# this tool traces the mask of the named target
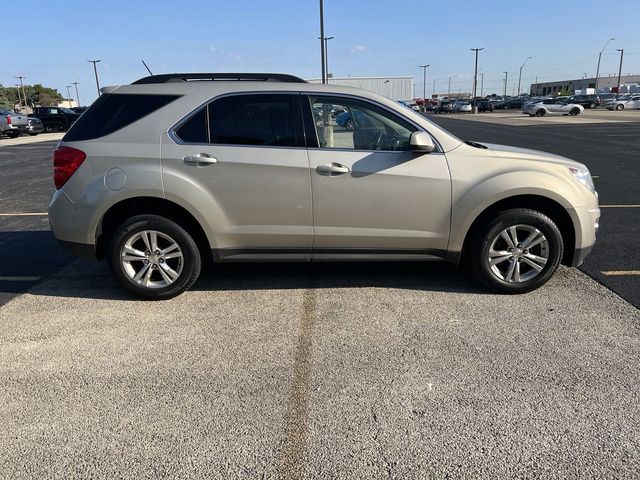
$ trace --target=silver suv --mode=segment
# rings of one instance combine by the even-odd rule
[[[562,157],[536,151],[462,141],[408,108],[373,93],[339,86],[311,84],[286,74],[172,74],[146,77],[129,85],[103,88],[101,96],[67,133],[53,154],[56,191],[48,208],[53,234],[77,255],[108,260],[114,275],[126,290],[146,299],[165,299],[180,294],[197,280],[203,260],[211,256],[214,262],[253,261],[419,260],[439,259],[468,263],[477,278],[491,290],[508,293],[527,292],[546,283],[560,263],[578,266],[594,245],[600,212],[590,173],[584,165]]]

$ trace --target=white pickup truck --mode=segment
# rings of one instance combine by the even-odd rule
[[[4,133],[11,138],[15,138],[27,131],[29,123],[28,122],[28,116],[25,114],[21,114],[5,109],[0,109],[0,133]]]

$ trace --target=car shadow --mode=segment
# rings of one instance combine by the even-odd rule
[[[393,288],[443,292],[468,293],[486,293],[464,270],[443,262],[350,262],[346,263],[246,263],[206,264],[202,274],[191,290],[196,291],[265,290],[294,289]],[[23,293],[34,295],[132,301],[138,300],[121,288],[113,278],[106,262],[93,262],[75,258],[64,250],[55,240],[50,231],[25,231],[21,232],[0,232],[0,247],[13,252],[0,267],[0,305]]]

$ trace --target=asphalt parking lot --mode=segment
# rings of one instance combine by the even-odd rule
[[[0,405],[3,427],[0,437],[0,476],[11,478],[478,478],[637,478],[640,467],[640,336],[640,311],[600,282],[638,304],[632,275],[619,280],[596,272],[638,269],[638,209],[606,209],[599,244],[583,270],[562,268],[546,287],[523,296],[488,295],[464,272],[440,263],[414,264],[221,265],[204,274],[193,290],[167,302],[142,302],[132,299],[115,284],[105,264],[76,260],[60,249],[52,238],[44,215],[52,189],[50,155],[55,142],[0,147],[0,244],[4,252],[0,270]],[[597,177],[602,203],[638,203],[637,171],[631,160],[638,148],[638,125],[616,124],[627,136],[609,138],[601,125],[513,127],[443,117],[434,119],[464,138],[540,148],[583,160]]]
[[[640,111],[612,112],[605,110],[587,110],[579,117],[564,116],[544,118],[526,116],[516,112],[470,115],[430,115],[429,118],[461,138],[480,142],[495,143],[547,151],[577,160],[587,165],[592,173],[599,196],[602,212],[596,246],[581,268],[593,278],[615,291],[640,309],[640,248],[638,240],[640,236],[640,170],[638,166],[640,147]],[[613,122],[617,117],[623,122]],[[529,124],[532,119],[536,125]]]

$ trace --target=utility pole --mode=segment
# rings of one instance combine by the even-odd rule
[[[453,77],[448,77],[448,97],[450,97],[451,93],[451,78]]]
[[[595,92],[597,95],[598,84],[598,80],[600,68],[601,56],[604,51],[606,48],[609,42],[615,40],[615,38],[610,38],[604,45],[602,49],[599,53],[596,75],[595,86]]]
[[[436,79],[433,80],[432,99],[433,98],[435,97],[435,91]]]
[[[20,108],[22,108],[22,97],[20,91],[20,86],[19,84],[15,84],[18,95],[18,97]],[[15,107],[15,102],[14,105],[11,107]],[[13,108],[12,109],[13,111]]]
[[[620,52],[621,52],[620,59],[619,69],[617,85],[616,99],[618,98],[620,91],[621,75],[623,60],[624,49],[615,49]]]
[[[521,80],[522,70],[527,61],[533,57],[527,57],[522,65],[521,65],[519,73],[518,88],[517,95],[519,96],[521,92],[520,90],[521,88]]]
[[[479,75],[481,78],[481,82],[480,97],[484,97],[483,92],[484,74],[485,73],[480,73]]]
[[[506,71],[502,72],[505,74],[504,83],[504,91],[503,96],[506,96],[507,92],[508,74],[508,72]]]
[[[322,83],[325,84],[327,83],[326,79],[325,60],[325,44],[324,37],[325,39],[324,26],[324,4],[323,0],[319,0],[320,14],[320,32],[321,54],[321,69]]]
[[[72,86],[73,85],[75,86],[76,94],[76,95],[78,106],[80,106],[80,101],[78,91],[78,82],[72,82]]]
[[[71,108],[71,104],[72,100],[70,92],[71,85],[67,85],[66,87],[68,95],[67,97],[69,104],[69,108]]]
[[[22,91],[22,96],[24,99],[25,114],[26,112],[27,114],[27,107],[28,109],[26,95],[24,91],[24,88],[23,79],[27,77],[21,75],[13,77],[20,80],[20,87]]]
[[[93,66],[96,83],[98,94],[98,98],[100,95],[100,89],[97,71],[96,64],[100,62],[102,60],[98,59],[96,60],[88,60],[88,62],[93,63]]]
[[[430,64],[426,64],[428,65],[419,65],[419,68],[423,68],[423,101],[426,102],[426,71]],[[426,105],[427,104],[423,103],[423,111],[426,111]]]
[[[478,57],[479,51],[484,50],[484,48],[473,48],[469,50],[476,52],[475,53],[475,69],[474,73],[473,92],[473,104],[472,113],[477,114],[478,110],[477,111],[476,98],[477,81],[478,71]]]

